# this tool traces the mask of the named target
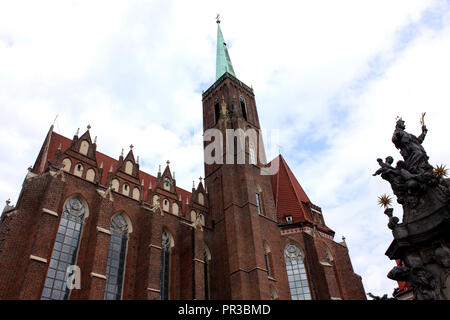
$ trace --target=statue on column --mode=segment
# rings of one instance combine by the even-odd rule
[[[403,211],[403,218],[400,224],[398,218],[393,216],[393,208],[389,208],[388,196],[384,195],[381,202],[386,208],[384,213],[390,218],[388,226],[392,231],[394,239],[385,254],[391,259],[403,262],[391,270],[387,276],[393,280],[410,282],[413,288],[414,298],[420,300],[450,300],[450,237],[450,186],[449,179],[444,179],[447,171],[443,165],[434,168],[428,163],[429,158],[422,144],[428,131],[423,119],[426,113],[422,113],[420,121],[422,131],[420,135],[416,136],[405,131],[405,121],[398,117],[392,138],[392,142],[399,151],[403,159],[396,162],[395,167],[393,158],[389,155],[385,161],[377,159],[380,167],[372,176],[379,175],[390,184],[398,203],[402,205]]]

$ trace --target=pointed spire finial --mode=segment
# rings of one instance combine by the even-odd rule
[[[90,131],[91,126],[89,123],[87,126],[88,131],[89,129]]]
[[[132,143],[130,146],[131,151],[134,147],[134,145]]]
[[[97,136],[95,136],[94,140],[94,144],[98,143],[97,142]]]
[[[168,159],[166,162],[167,166],[169,166],[170,162]]]
[[[216,19],[216,23],[220,24],[220,14],[217,14]]]
[[[200,183],[201,183],[203,179],[201,176],[199,177]]]
[[[75,135],[78,136],[79,134],[79,129],[81,128],[78,128]]]
[[[216,80],[226,73],[229,73],[235,77],[236,77],[227,48],[226,44],[223,37],[220,26],[220,20],[215,20],[218,21],[217,35],[217,39],[216,62]]]
[[[122,158],[124,154],[124,148],[122,148],[121,154]]]

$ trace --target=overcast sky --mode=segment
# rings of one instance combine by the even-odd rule
[[[281,152],[313,203],[321,207],[327,224],[336,231],[336,242],[345,235],[355,272],[361,275],[366,292],[391,295],[397,284],[385,277],[394,264],[384,254],[392,239],[387,218],[377,204],[377,197],[384,193],[392,194],[389,183],[371,174],[378,168],[376,158],[391,155],[396,162],[401,157],[391,142],[396,115],[406,120],[407,132],[420,134],[419,118],[423,111],[429,131],[424,143],[432,165],[449,163],[448,128],[450,97],[450,2],[413,0],[395,1],[233,1],[16,1],[0,1],[0,202],[10,199],[15,204],[28,167],[34,163],[47,132],[57,115],[55,131],[71,139],[79,127],[82,134],[90,123],[92,137],[98,136],[98,150],[115,158],[132,143],[144,171],[156,176],[159,165],[171,160],[171,169],[176,172],[177,185],[188,190],[203,172],[201,92],[215,82],[216,13],[221,13],[221,26],[236,75],[242,81],[254,89],[261,125],[266,131],[279,130]],[[395,205],[394,215],[401,217],[401,208]],[[278,148],[267,156],[276,156]]]

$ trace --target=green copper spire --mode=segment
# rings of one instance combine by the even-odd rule
[[[219,17],[218,15],[216,21],[218,26],[217,33],[217,44],[216,67],[216,80],[218,80],[221,76],[227,72],[231,74],[236,77],[228,52],[221,30]]]

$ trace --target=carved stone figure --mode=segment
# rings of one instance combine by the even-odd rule
[[[393,208],[387,208],[384,212],[389,218],[388,228],[392,230],[393,230],[398,223],[400,219],[394,216],[393,215]]]
[[[421,136],[417,137],[405,131],[406,126],[404,121],[400,118],[397,122],[395,130],[392,139],[392,141],[403,157],[405,161],[407,170],[413,173],[417,173],[425,171],[429,171],[434,168],[428,163],[428,157],[422,145],[428,130],[425,125],[422,125],[422,131]]]
[[[378,158],[377,161],[379,164],[381,168],[376,171],[373,175],[374,176],[384,173],[389,172],[387,171],[395,169],[391,166],[393,162],[393,158],[391,156],[387,156],[385,161],[387,162],[383,162],[381,158]]]
[[[409,282],[412,284],[415,298],[419,300],[436,300],[440,298],[439,290],[437,292],[437,282],[432,274],[428,271],[422,267],[414,267],[412,268],[404,266],[396,266],[388,273],[387,277],[393,280]]]

